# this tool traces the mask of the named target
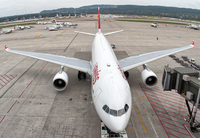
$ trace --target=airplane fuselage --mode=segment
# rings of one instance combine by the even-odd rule
[[[126,71],[138,66],[143,65],[144,69],[141,73],[141,75],[143,82],[146,86],[151,88],[156,85],[157,81],[157,77],[154,72],[149,69],[146,64],[147,63],[165,56],[188,49],[194,47],[194,42],[190,45],[183,47],[166,50],[159,51],[147,53],[142,55],[129,57],[118,61],[109,43],[104,37],[121,31],[110,32],[105,34],[101,33],[100,20],[100,12],[98,7],[98,25],[99,31],[95,34],[82,32],[78,32],[86,35],[95,36],[92,46],[92,58],[91,62],[75,58],[73,58],[57,55],[46,54],[42,53],[28,52],[9,49],[5,44],[5,51],[26,56],[42,60],[61,65],[61,70],[54,77],[52,82],[54,87],[57,91],[63,91],[67,87],[68,81],[68,77],[63,68],[65,66],[79,71],[78,78],[86,78],[86,74],[82,73],[87,73],[92,76],[91,87],[92,96],[94,105],[98,114],[100,118],[108,128],[112,131],[116,133],[123,131],[126,127],[128,123],[131,114],[132,100],[131,92],[130,87],[126,78],[123,71]]]
[[[118,61],[109,43],[101,32],[97,32],[93,42],[92,49],[92,79],[91,83],[92,87],[92,95],[95,107],[98,114],[101,120],[105,123],[108,128],[117,133],[123,131],[127,125],[130,117],[132,104],[130,88],[125,76],[122,70],[119,65]]]

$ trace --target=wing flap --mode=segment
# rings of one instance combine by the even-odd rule
[[[166,50],[158,51],[144,54],[136,56],[129,57],[121,60],[119,60],[119,63],[121,67],[124,70],[122,71],[126,71],[136,67],[144,64],[155,60],[171,54],[172,54],[194,47],[194,41],[191,45],[183,47],[177,48]]]
[[[81,71],[86,73],[91,74],[91,67],[89,62],[87,61],[75,58],[68,57],[56,55],[40,53],[30,52],[20,51],[16,50],[12,50],[8,48],[5,45],[5,49],[8,53],[9,52],[17,54],[26,56],[38,59],[45,61],[46,61],[60,65],[64,66]]]

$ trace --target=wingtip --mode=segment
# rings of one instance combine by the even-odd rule
[[[6,44],[4,47],[5,47],[5,50],[9,49],[8,48]]]
[[[192,41],[191,45],[195,46],[194,45],[194,41]]]

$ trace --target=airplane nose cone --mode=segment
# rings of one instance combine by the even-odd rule
[[[124,131],[128,123],[128,119],[123,117],[119,117],[121,118],[116,118],[112,119],[112,122],[111,120],[109,127],[110,125],[109,129],[114,132],[116,133],[120,133],[120,132]]]

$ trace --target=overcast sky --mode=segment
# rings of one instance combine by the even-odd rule
[[[8,16],[13,15],[25,14],[32,13],[37,13],[43,10],[48,10],[60,8],[66,8],[73,7],[77,8],[78,7],[91,5],[96,4],[107,4],[124,5],[128,4],[137,5],[151,5],[168,6],[188,8],[196,9],[200,9],[200,0],[0,0],[0,17]]]

